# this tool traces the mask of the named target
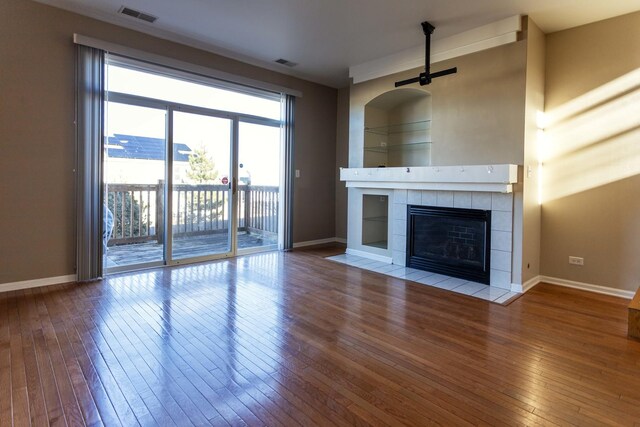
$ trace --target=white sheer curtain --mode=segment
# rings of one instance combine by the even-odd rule
[[[103,195],[102,164],[103,156],[102,141],[103,137],[104,79],[104,69],[105,51],[77,44],[76,49],[76,136],[75,140],[76,152],[76,271],[79,281],[93,280],[102,276]]]

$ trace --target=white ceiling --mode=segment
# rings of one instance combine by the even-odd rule
[[[419,22],[427,20],[435,26],[434,40],[456,34],[518,14],[527,14],[547,33],[553,32],[640,10],[640,0],[349,0],[36,0],[47,4],[172,40],[335,87],[348,86],[348,67],[369,61],[420,45],[425,42]],[[116,13],[124,5],[159,17],[153,25]],[[272,62],[280,57],[299,64],[292,69]]]

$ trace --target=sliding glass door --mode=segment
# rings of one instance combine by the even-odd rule
[[[105,106],[104,195],[104,264],[107,273],[146,267],[201,261],[255,251],[277,249],[282,226],[281,197],[282,163],[282,99],[279,95],[249,90],[242,91],[206,85],[196,77],[172,76],[170,71],[147,70],[143,64],[118,59],[107,64],[107,101]]]
[[[104,193],[103,219],[104,235],[102,236],[104,257],[103,264],[107,271],[125,268],[132,265],[164,263],[164,238],[165,176],[167,164],[166,135],[167,110],[113,102],[108,102],[105,109],[108,113],[105,127],[104,160]]]
[[[281,133],[280,126],[266,123],[239,122],[238,176],[239,218],[237,231],[238,235],[238,251],[244,253],[260,250],[277,248],[280,217],[281,169]]]
[[[173,148],[171,206],[171,240],[170,261],[207,257],[214,255],[229,255],[233,253],[231,226],[233,222],[232,163],[233,131],[233,120],[225,118],[175,111],[172,116],[172,142]]]

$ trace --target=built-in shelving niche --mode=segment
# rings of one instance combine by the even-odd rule
[[[396,89],[378,96],[365,105],[365,121],[363,167],[371,167],[429,166],[431,162],[431,96],[425,91],[414,89]]]
[[[388,242],[388,215],[389,197],[385,195],[364,194],[362,202],[363,202],[362,235],[362,243],[363,245],[386,250],[389,249]]]

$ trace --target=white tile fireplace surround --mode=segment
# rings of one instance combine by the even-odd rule
[[[476,165],[470,166],[375,168],[341,168],[341,180],[346,181],[349,192],[347,253],[405,267],[407,239],[407,205],[412,205],[489,210],[491,216],[490,286],[513,290],[519,287],[513,286],[512,275],[513,256],[514,208],[513,184],[517,183],[517,165]],[[365,244],[363,238],[363,199],[364,195],[386,197],[387,217],[379,216],[379,221],[386,221],[386,246]]]

